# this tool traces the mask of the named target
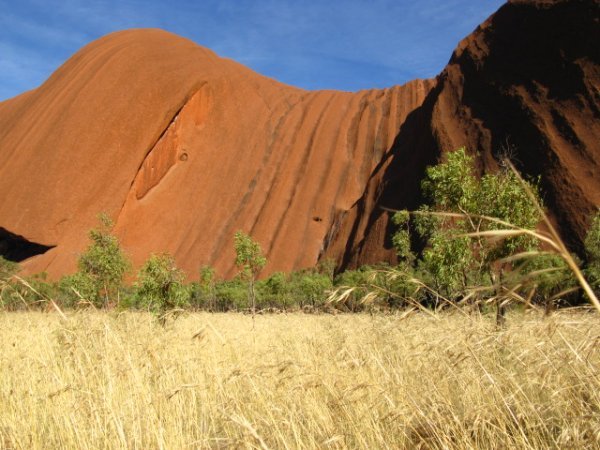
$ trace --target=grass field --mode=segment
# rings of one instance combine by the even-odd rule
[[[408,316],[330,315],[271,315],[252,317],[238,314],[188,314],[162,328],[146,313],[71,312],[66,320],[49,313],[0,313],[0,449],[76,448],[81,449],[136,448],[140,449],[243,448],[593,448],[600,445],[600,317],[593,313],[561,311],[546,319],[534,311],[509,314],[506,328],[497,331],[491,318],[445,313],[435,317],[417,313]]]

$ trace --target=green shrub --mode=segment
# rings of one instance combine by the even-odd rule
[[[343,306],[350,310],[355,311],[362,307],[362,301],[365,295],[371,291],[371,287],[376,284],[375,274],[370,267],[365,266],[355,270],[347,270],[339,274],[335,279],[335,286],[338,286],[354,290],[347,295],[343,302]]]
[[[53,300],[59,303],[60,301],[60,292],[58,283],[49,281],[45,272],[43,272],[23,278],[27,285],[23,285],[23,296],[30,306],[36,308],[48,308],[48,301]]]
[[[578,283],[572,272],[564,260],[559,255],[550,253],[539,253],[539,254],[529,258],[524,259],[518,266],[516,273],[516,281],[507,280],[509,285],[514,285],[519,282],[530,289],[533,296],[531,300],[537,303],[546,304],[547,309],[551,309],[560,300],[564,301],[568,299],[572,296],[572,291],[578,287]]]
[[[91,243],[78,260],[79,273],[64,281],[68,291],[70,287],[80,293],[84,299],[88,300],[96,306],[108,306],[111,299],[119,300],[124,276],[130,267],[130,263],[120,247],[118,239],[112,234],[113,222],[104,214],[99,215],[100,227],[90,230],[89,235]]]
[[[250,305],[248,302],[248,287],[246,282],[239,277],[237,277],[232,280],[224,280],[217,282],[215,287],[216,293],[216,307],[218,311],[238,310],[248,309]]]
[[[318,262],[316,268],[317,272],[321,274],[325,275],[330,279],[332,283],[334,282],[336,266],[336,261],[330,258],[326,258]]]
[[[41,273],[17,279],[10,279],[0,283],[0,304],[3,309],[10,310],[20,310],[43,309],[47,308],[49,299],[56,299],[61,297],[57,284],[47,281],[47,273]]]
[[[0,255],[0,281],[6,281],[20,270],[18,263],[6,259]]]
[[[254,241],[250,236],[241,231],[237,231],[234,238],[236,257],[236,264],[241,270],[240,275],[248,284],[248,302],[254,313],[256,306],[256,300],[255,283],[259,274],[266,264],[267,260],[262,254],[261,248],[258,242]]]
[[[197,309],[205,309],[211,311],[217,310],[216,287],[216,277],[214,268],[207,266],[203,266],[200,270],[200,275],[198,283],[192,283],[190,287],[191,290],[190,305]]]
[[[140,270],[135,285],[136,290],[135,299],[135,306],[152,312],[162,318],[167,311],[177,308],[181,308],[189,305],[190,293],[189,289],[183,284],[184,276],[184,272],[176,267],[173,257],[167,254],[161,254],[157,255],[152,255],[144,264]]]
[[[17,284],[12,281],[11,277],[19,271],[19,267],[17,263],[8,260],[1,256],[0,257],[0,304],[2,309],[11,310],[17,309],[22,303],[16,290]]]
[[[99,292],[97,284],[92,277],[85,273],[77,272],[75,274],[63,276],[58,283],[60,293],[61,303],[66,306],[70,307],[91,305],[98,306],[99,304],[98,293]]]
[[[282,272],[275,272],[269,277],[257,283],[257,294],[258,304],[261,309],[269,307],[279,308],[284,310],[292,306],[292,297],[290,291],[290,286],[286,274]]]
[[[600,292],[600,208],[593,218],[585,240],[585,250],[587,259],[585,273],[589,280],[592,287],[596,292]]]
[[[460,300],[475,286],[502,284],[507,272],[512,270],[512,265],[496,262],[519,251],[532,251],[538,249],[538,242],[532,237],[525,235],[496,240],[483,237],[480,233],[506,228],[503,224],[485,218],[492,217],[524,229],[534,229],[541,219],[538,209],[527,191],[534,194],[536,201],[539,201],[537,182],[530,182],[525,188],[512,171],[502,167],[497,173],[476,177],[473,158],[462,148],[446,155],[446,161],[428,169],[421,188],[428,203],[415,212],[414,228],[426,244],[416,264],[418,272],[424,274],[434,291],[451,300]],[[401,261],[411,263],[410,236],[407,227],[409,220],[406,213],[397,213],[392,220],[401,227],[392,238]],[[401,269],[406,270],[412,268],[405,264]]]
[[[290,273],[289,286],[291,298],[291,302],[301,308],[305,306],[310,306],[316,308],[324,305],[328,295],[328,291],[332,288],[333,284],[329,276],[310,269]]]

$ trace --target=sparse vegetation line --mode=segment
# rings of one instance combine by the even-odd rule
[[[15,276],[17,265],[0,258],[0,306],[8,310],[43,308],[48,305],[56,310],[84,307],[151,310],[164,325],[166,317],[174,317],[183,309],[222,311],[276,312],[302,309],[308,311],[334,309],[345,311],[415,307],[424,311],[467,304],[483,311],[495,304],[498,326],[503,323],[506,310],[511,304],[541,305],[549,312],[557,305],[579,304],[586,297],[600,312],[600,303],[595,292],[600,290],[600,213],[593,218],[585,244],[587,260],[579,262],[569,251],[545,215],[537,180],[524,181],[508,161],[498,173],[476,177],[472,159],[464,148],[447,154],[446,161],[428,169],[421,186],[426,201],[418,210],[394,212],[393,221],[398,227],[392,237],[400,263],[394,267],[384,265],[350,270],[336,275],[334,261],[322,261],[317,267],[288,274],[277,272],[260,280],[261,272],[267,262],[257,241],[240,231],[235,236],[236,263],[240,274],[231,280],[219,280],[211,267],[200,268],[198,281],[185,284],[186,277],[169,254],[152,255],[139,271],[135,282],[128,286],[122,281],[131,266],[112,231],[112,221],[105,215],[101,215],[99,227],[89,231],[90,245],[79,258],[77,273],[63,277],[58,283],[47,283],[43,274],[25,279]],[[547,231],[537,229],[543,221]],[[583,290],[585,297],[581,296],[578,286]]]

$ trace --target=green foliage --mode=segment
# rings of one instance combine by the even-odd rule
[[[22,303],[19,297],[18,289],[18,285],[10,279],[11,277],[17,273],[19,269],[18,264],[8,260],[1,256],[0,257],[0,305],[2,309],[13,310],[18,308]]]
[[[592,287],[596,291],[600,291],[600,208],[593,218],[585,240],[585,247],[587,262],[585,272],[586,276],[588,277]]]
[[[6,259],[0,255],[0,281],[7,281],[11,277],[17,273],[21,269],[17,263],[10,261]]]
[[[353,310],[357,309],[361,303],[362,299],[370,290],[371,285],[376,284],[374,272],[367,265],[356,270],[347,270],[338,275],[335,280],[335,284],[338,286],[342,286],[345,288],[353,288],[353,290],[347,297],[344,302],[345,306]]]
[[[437,231],[441,228],[444,221],[438,216],[434,214],[434,210],[428,204],[420,206],[415,217],[415,230],[422,239],[427,240]]]
[[[400,228],[392,235],[392,244],[393,244],[400,261],[410,264],[414,261],[415,257],[411,250],[411,238],[409,224],[410,226],[410,216],[408,211],[404,210],[395,213],[392,217],[392,222]]]
[[[38,274],[17,279],[10,279],[0,283],[0,307],[4,309],[13,311],[18,310],[45,309],[48,305],[48,300],[60,297],[60,293],[56,283],[47,281],[47,274],[43,272]]]
[[[24,280],[28,285],[21,285],[21,292],[23,297],[30,307],[47,307],[47,301],[50,299],[55,299],[60,298],[60,291],[58,285],[58,283],[47,280],[47,274],[44,272],[28,276]]]
[[[216,276],[214,268],[207,266],[203,266],[200,270],[199,282],[192,285],[190,303],[197,308],[204,308],[210,311],[214,311],[217,307],[216,300]]]
[[[386,264],[379,264],[375,266],[363,266],[356,270],[348,270],[338,275],[335,285],[334,298],[335,304],[341,304],[352,311],[362,310],[366,307],[370,309],[374,307],[385,308],[393,308],[402,307],[422,300],[422,295],[415,281],[414,270],[409,266],[402,263],[397,267],[391,267]]]
[[[399,225],[404,225],[408,223],[410,219],[410,213],[406,210],[402,210],[394,213],[392,217],[392,222],[396,225],[401,226]]]
[[[313,270],[308,269],[291,273],[289,282],[291,295],[293,303],[301,307],[307,306],[318,307],[323,306],[327,297],[327,292],[332,288],[333,284],[329,276],[325,275]]]
[[[58,284],[62,299],[64,304],[71,307],[76,306],[82,306],[91,304],[98,305],[100,300],[98,298],[99,288],[92,277],[85,273],[77,272],[75,274],[63,276],[60,280]]]
[[[447,155],[447,162],[428,168],[422,184],[422,189],[430,204],[415,216],[416,229],[428,243],[419,262],[419,270],[430,275],[435,289],[448,298],[458,298],[463,295],[472,276],[471,272],[474,264],[474,256],[470,239],[461,235],[470,231],[466,220],[430,214],[431,210],[438,212],[463,213],[472,213],[477,209],[476,205],[478,181],[474,175],[473,160],[462,148]]]
[[[336,277],[335,282],[336,285],[344,286],[353,287],[363,286],[368,284],[373,281],[371,267],[365,266],[355,270],[347,270],[341,273]]]
[[[424,194],[435,207],[437,211],[469,211],[473,209],[474,198],[477,191],[478,185],[477,179],[474,175],[473,158],[466,154],[465,148],[461,148],[453,152],[447,153],[447,162],[428,168],[426,172],[426,176],[422,183],[422,189]]]
[[[318,272],[329,277],[333,284],[334,276],[335,278],[336,261],[332,259],[328,258],[318,262],[317,267]]]
[[[427,279],[427,274],[419,273],[418,270],[410,266],[401,266],[392,271],[388,268],[379,271],[375,282],[379,287],[384,289],[380,295],[389,307],[401,307],[423,302],[426,298],[426,293],[416,280],[422,281]],[[394,273],[393,277],[388,276],[390,273]],[[385,297],[381,294],[387,294]]]
[[[290,286],[286,274],[282,272],[275,272],[269,277],[257,283],[258,296],[258,303],[261,308],[268,307],[277,307],[287,309],[292,304],[292,297],[290,291]]]
[[[563,258],[556,254],[542,252],[532,257],[525,259],[518,267],[516,282],[521,283],[528,288],[533,289],[534,295],[532,299],[540,303],[546,303],[551,304],[568,296],[567,292],[577,286],[577,281]]]
[[[445,297],[450,299],[459,297],[463,295],[467,287],[472,276],[472,270],[474,262],[474,256],[471,245],[471,240],[466,237],[460,237],[446,230],[445,232],[440,231],[432,236],[429,242],[429,247],[424,250],[422,261],[420,263],[420,269],[432,275],[436,291],[442,293]]]
[[[534,229],[539,224],[541,217],[535,205],[513,172],[508,170],[502,170],[498,173],[484,175],[480,182],[473,213],[496,218],[524,229]],[[535,238],[526,235],[499,240],[494,247],[490,258],[495,259],[511,255],[518,250],[534,250],[538,248],[538,243]],[[537,203],[541,204],[538,186],[539,181],[527,183],[529,190],[534,194]],[[485,230],[495,230],[505,228],[505,226],[497,223],[488,222],[481,224],[480,229]]]
[[[160,316],[169,310],[186,306],[189,302],[190,293],[183,284],[184,278],[184,272],[176,267],[174,260],[169,254],[160,254],[158,255],[152,255],[140,269],[135,285],[137,290],[136,295],[136,306],[153,312]]]
[[[262,269],[266,264],[266,258],[262,255],[262,251],[259,243],[255,241],[248,235],[240,231],[237,231],[234,237],[234,243],[236,255],[236,264],[242,271],[242,276],[247,277],[256,278]]]
[[[14,283],[6,283],[1,285],[0,286],[0,306],[2,310],[9,311],[25,310],[29,308],[28,303],[22,298],[21,293],[22,290],[18,284]]]
[[[529,183],[526,189],[511,170],[502,169],[495,173],[476,178],[473,158],[462,148],[446,155],[446,162],[428,168],[422,184],[422,190],[427,201],[414,215],[414,228],[426,245],[415,268],[428,277],[436,291],[449,299],[460,299],[472,285],[479,285],[502,279],[512,266],[508,264],[498,264],[497,260],[511,255],[518,251],[529,251],[537,249],[539,243],[530,236],[511,237],[504,239],[489,239],[477,233],[502,229],[506,226],[485,218],[492,217],[525,229],[534,229],[541,219],[538,209],[528,194],[527,188],[539,202],[537,182]],[[392,238],[400,260],[406,262],[412,261],[410,230],[408,226],[411,222],[406,212],[398,212],[392,219],[399,228]]]
[[[257,277],[266,264],[267,260],[262,254],[261,248],[258,242],[254,241],[250,236],[241,231],[237,231],[234,237],[234,244],[236,255],[236,264],[241,270],[240,276],[248,281],[248,302],[251,306],[253,313],[256,308],[256,303],[255,282]]]
[[[237,277],[232,280],[223,280],[216,283],[215,292],[216,290],[216,309],[220,311],[237,310],[242,310],[247,308],[251,305],[248,302],[248,288],[247,283],[239,277]]]
[[[78,261],[79,275],[65,281],[66,285],[71,283],[73,288],[79,291],[82,296],[97,306],[107,306],[111,298],[119,299],[119,292],[122,286],[124,276],[130,267],[130,263],[120,247],[118,239],[112,234],[113,222],[104,214],[99,215],[100,227],[90,230],[89,235],[91,243],[86,250],[80,257]]]
[[[215,269],[210,266],[203,266],[200,270],[200,284],[205,287],[209,290],[214,287],[216,277],[215,273]]]

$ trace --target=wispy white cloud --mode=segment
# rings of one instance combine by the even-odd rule
[[[167,2],[156,0],[64,0],[57,2],[42,0],[0,0],[0,53],[0,100],[42,83],[59,64],[88,42],[115,30],[134,27],[160,27],[181,35],[280,81],[308,88],[334,88],[350,90],[399,84],[417,77],[424,78],[436,75],[447,62],[455,45],[502,4],[503,0],[422,0],[418,1],[390,0],[301,1],[297,0],[174,0]]]

